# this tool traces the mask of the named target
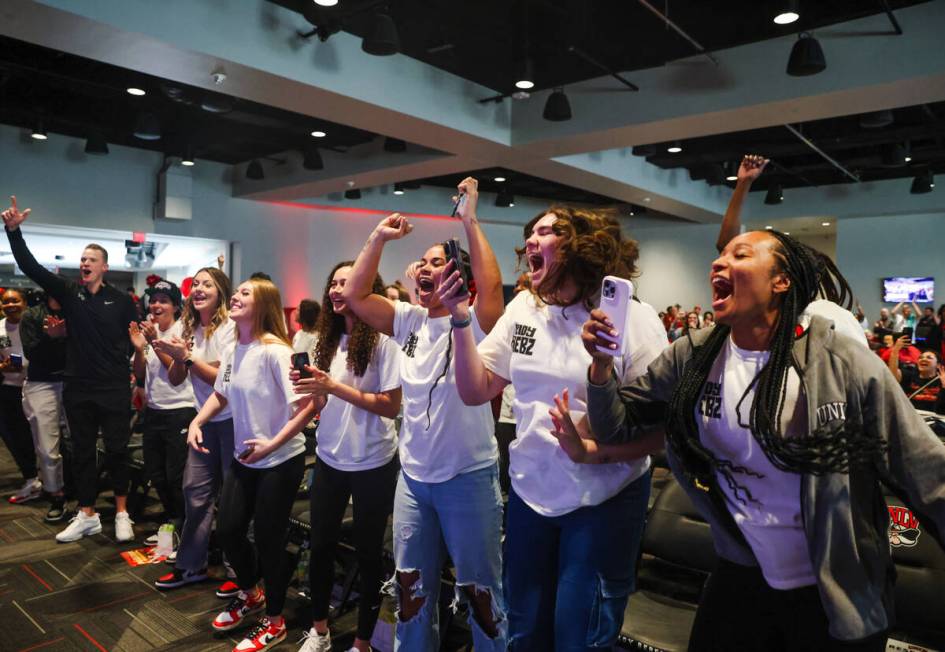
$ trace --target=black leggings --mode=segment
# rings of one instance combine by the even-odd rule
[[[181,531],[184,518],[183,477],[189,447],[186,442],[188,425],[196,415],[194,408],[167,409],[169,410],[147,408],[143,436],[143,450],[146,475],[158,494],[165,512],[165,520],[174,522],[177,532]]]
[[[18,386],[0,385],[0,436],[12,455],[25,481],[37,477],[37,465],[34,444],[30,427],[23,410],[22,401],[22,388]]]
[[[719,558],[718,566],[709,581],[699,606],[692,630],[689,647],[690,652],[814,652],[883,652],[886,648],[886,634],[882,632],[861,640],[848,642],[831,638],[828,632],[828,623],[816,585],[790,590],[777,590],[770,587],[763,578],[760,568],[742,566]]]
[[[334,559],[342,522],[349,498],[353,496],[353,539],[359,566],[360,580],[357,638],[370,641],[378,617],[381,598],[383,540],[389,516],[392,511],[399,463],[396,455],[390,462],[379,468],[361,471],[341,471],[328,466],[318,457],[311,494],[311,546],[310,583],[313,605],[313,621],[325,620],[328,616],[330,596],[334,578]]]
[[[225,477],[219,505],[217,535],[222,544],[225,556],[237,575],[237,583],[243,591],[252,589],[260,579],[259,568],[264,581],[267,602],[266,613],[270,616],[280,616],[283,610],[289,578],[285,566],[286,555],[285,546],[290,514],[304,471],[304,454],[299,454],[272,468],[253,469],[233,459],[230,472]],[[255,547],[247,538],[247,528],[253,519]]]

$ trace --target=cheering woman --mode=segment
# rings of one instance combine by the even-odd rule
[[[717,326],[678,340],[651,365],[646,375],[618,390],[611,358],[595,349],[608,343],[599,333],[615,328],[598,310],[584,326],[583,340],[593,360],[588,371],[588,414],[593,435],[601,442],[631,441],[640,454],[662,446],[662,433],[647,428],[665,425],[668,459],[677,478],[709,524],[720,560],[701,601],[691,636],[690,650],[835,650],[885,650],[885,633],[893,621],[892,580],[894,573],[887,540],[888,517],[879,482],[886,482],[917,514],[931,535],[945,543],[945,448],[915,411],[880,359],[852,339],[837,333],[830,322],[815,314],[805,330],[798,329],[799,317],[830,277],[816,251],[777,231],[755,231],[732,238],[713,263],[710,276]],[[566,447],[581,443],[565,402],[560,399],[553,413],[559,423],[556,432]]]

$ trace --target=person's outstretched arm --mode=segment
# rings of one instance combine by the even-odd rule
[[[69,284],[65,279],[49,271],[38,262],[28,248],[19,227],[27,219],[32,209],[19,210],[15,196],[11,196],[11,207],[3,211],[2,217],[14,258],[18,266],[28,277],[39,285],[49,294],[61,302],[64,295],[68,292]]]
[[[456,213],[462,221],[469,245],[470,260],[477,291],[475,302],[476,317],[481,329],[488,334],[504,311],[504,301],[501,272],[495,255],[482,229],[477,215],[478,193],[478,181],[471,177],[467,177],[457,187],[459,193],[464,193],[466,198]]]
[[[727,243],[739,234],[741,227],[740,217],[744,202],[753,183],[763,171],[769,160],[759,155],[745,155],[742,160],[738,169],[736,186],[733,193],[723,218],[716,246],[720,253]]]

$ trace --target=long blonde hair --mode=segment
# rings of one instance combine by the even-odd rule
[[[278,288],[271,281],[257,278],[250,278],[247,282],[253,286],[253,298],[254,304],[252,330],[252,337],[264,343],[283,343],[291,348],[291,340],[288,335],[280,292]]]
[[[208,274],[218,293],[218,303],[204,332],[204,338],[208,340],[219,326],[224,323],[228,315],[228,303],[232,293],[231,281],[221,270],[211,267],[200,268],[194,275],[193,278],[203,272]],[[193,290],[186,299],[181,318],[183,332],[181,337],[188,342],[193,335],[196,328],[201,322],[199,313],[193,304]]]

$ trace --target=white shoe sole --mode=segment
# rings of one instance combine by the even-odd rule
[[[67,538],[56,535],[56,540],[60,543],[67,543],[76,541],[86,536],[89,536],[101,533],[102,531],[102,527],[99,523],[99,525],[92,529],[78,534],[74,536]]]

